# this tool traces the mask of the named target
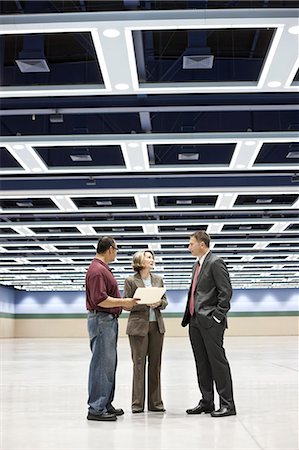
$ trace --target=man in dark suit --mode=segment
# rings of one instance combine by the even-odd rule
[[[230,369],[223,346],[223,338],[227,323],[226,315],[230,308],[230,301],[232,294],[232,289],[229,274],[223,260],[215,255],[209,250],[210,238],[206,232],[200,230],[191,235],[188,248],[192,255],[198,258],[193,267],[192,280],[188,295],[188,299],[182,323],[183,328],[189,324],[189,335],[195,359],[199,386],[202,398],[197,406],[187,410],[187,414],[211,413],[211,417],[219,417],[236,415],[236,411],[233,396],[232,381]],[[214,400],[214,381],[219,397],[219,409],[215,411]]]

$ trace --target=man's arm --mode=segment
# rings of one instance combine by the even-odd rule
[[[98,306],[105,308],[122,307],[131,308],[139,302],[137,300],[133,298],[116,298],[108,296],[107,298],[98,304]]]
[[[226,266],[223,260],[219,258],[213,263],[211,267],[214,281],[218,291],[218,304],[213,316],[214,320],[219,323],[225,318],[230,308],[230,301],[232,294],[232,289],[229,274]]]

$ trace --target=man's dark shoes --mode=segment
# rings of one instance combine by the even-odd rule
[[[236,410],[234,407],[230,407],[224,406],[219,409],[220,410],[214,411],[211,414],[212,417],[223,417],[227,416],[236,415]]]
[[[123,415],[124,413],[123,409],[119,408],[115,408],[111,405],[108,409],[107,407],[107,411],[109,414],[113,414],[117,416]]]
[[[214,409],[213,405],[211,406],[205,406],[200,403],[196,406],[197,407],[191,409],[187,409],[186,412],[187,414],[191,414],[212,413]]]
[[[116,421],[117,419],[116,415],[115,414],[111,414],[107,412],[105,412],[99,415],[91,414],[93,413],[88,413],[87,418],[87,420],[98,421]]]
[[[149,409],[149,411],[156,412],[166,412],[166,409],[162,408],[151,408],[153,409]]]

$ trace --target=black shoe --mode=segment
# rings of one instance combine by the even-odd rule
[[[97,415],[90,413],[88,413],[87,420],[98,421],[116,421],[117,419],[116,415],[115,414],[111,414],[107,412],[105,412],[99,415]]]
[[[166,412],[166,409],[162,408],[152,408],[154,409],[149,409],[149,411],[156,412]]]
[[[213,411],[211,414],[212,417],[223,417],[227,416],[236,415],[236,411],[234,407],[230,407],[224,406],[222,407],[216,411]]]
[[[208,414],[206,413],[211,413],[214,411],[214,407],[212,406],[203,406],[200,402],[200,404],[196,406],[197,407],[191,409],[187,409],[186,412],[188,414],[199,414],[203,413]]]
[[[124,413],[123,409],[119,408],[119,409],[114,408],[112,405],[108,408],[107,407],[107,411],[109,414],[113,414],[117,416],[123,415]]]
[[[145,411],[143,410],[132,410],[132,412],[133,414],[138,413],[142,413]]]

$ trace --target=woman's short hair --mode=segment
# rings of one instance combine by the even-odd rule
[[[152,255],[155,260],[155,256],[153,251],[149,250],[145,250],[141,251],[137,251],[133,256],[132,261],[132,266],[134,271],[139,272],[144,268],[143,260],[144,260],[145,253],[149,253],[152,254]]]

